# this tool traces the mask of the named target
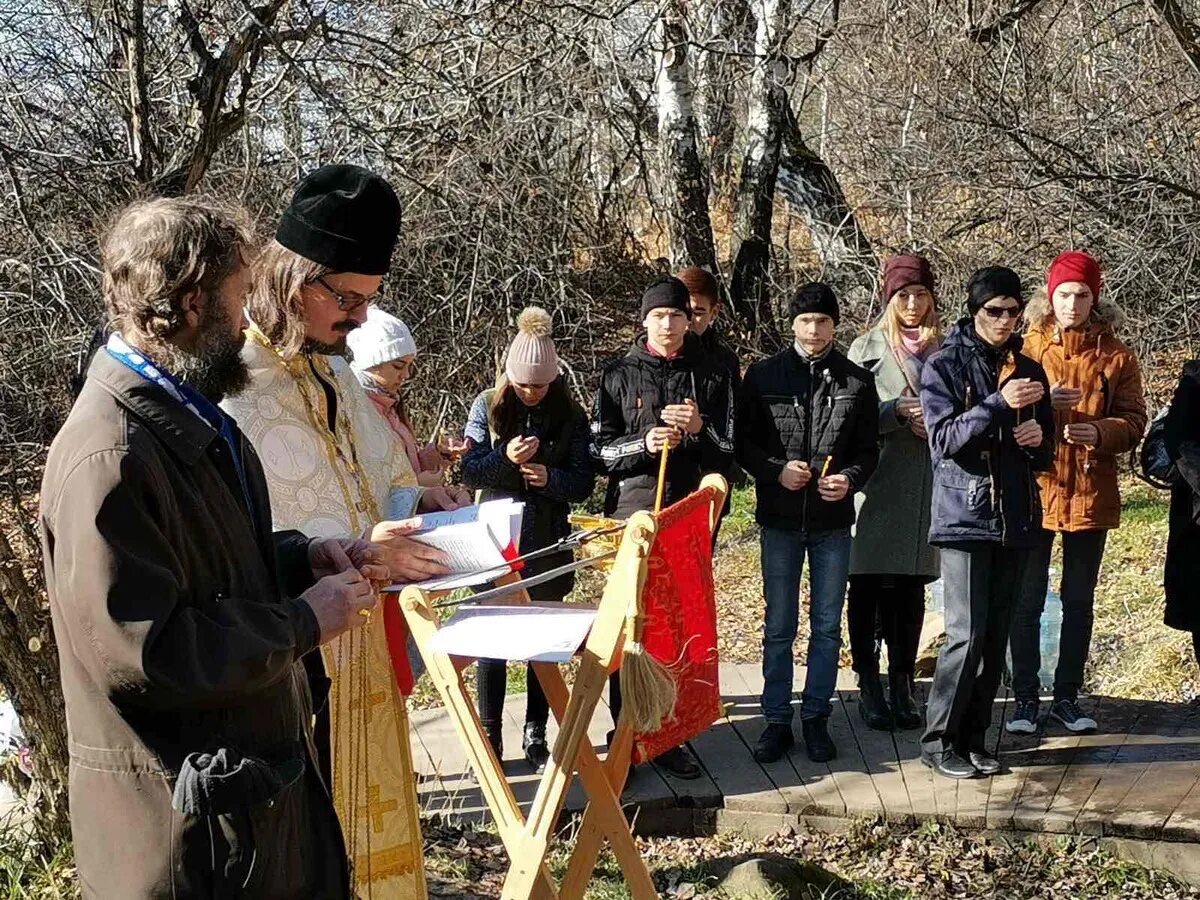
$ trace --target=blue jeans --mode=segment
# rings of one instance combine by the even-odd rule
[[[841,641],[841,620],[848,579],[851,544],[850,528],[808,532],[762,527],[761,532],[761,559],[766,607],[763,644],[763,679],[762,712],[767,723],[789,724],[792,720],[793,646],[798,630],[800,584],[805,552],[809,556],[811,595],[807,671],[801,706],[801,720],[827,717],[832,711],[831,700],[836,687]]]

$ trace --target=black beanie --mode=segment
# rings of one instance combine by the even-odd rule
[[[644,319],[652,309],[661,308],[670,308],[680,310],[690,318],[691,314],[688,289],[680,279],[672,276],[666,276],[657,280],[644,290],[641,300],[641,318]]]
[[[798,315],[809,313],[825,314],[831,317],[835,325],[839,323],[840,317],[838,302],[833,290],[827,285],[819,282],[810,282],[799,288],[789,303],[789,320],[793,322]]]
[[[986,302],[994,298],[1004,296],[1011,297],[1023,306],[1022,286],[1019,275],[1011,269],[1001,266],[989,266],[977,270],[971,277],[967,286],[967,303],[970,314],[974,316]]]
[[[324,166],[306,176],[298,185],[290,205],[283,214],[276,233],[276,240],[285,247],[310,260],[337,272],[383,276],[387,271],[401,225],[400,203],[394,190],[387,181],[363,168],[353,165],[335,164]]]

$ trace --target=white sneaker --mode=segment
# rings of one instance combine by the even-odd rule
[[[1099,724],[1093,719],[1085,715],[1074,700],[1061,699],[1054,702],[1050,711],[1050,716],[1059,722],[1071,732],[1076,733],[1095,732]]]
[[[1015,734],[1035,734],[1037,730],[1037,725],[1039,709],[1039,704],[1037,700],[1030,701],[1017,701],[1013,715],[1005,724],[1006,731]]]

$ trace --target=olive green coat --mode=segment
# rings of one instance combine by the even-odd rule
[[[879,402],[880,451],[878,466],[857,500],[858,512],[850,564],[850,574],[920,575],[931,582],[940,575],[938,552],[928,542],[931,511],[932,474],[930,453],[926,442],[917,437],[896,415],[896,401],[904,394],[912,396],[903,371],[889,345],[884,331],[877,326],[854,341],[848,353],[850,360],[874,372]]]

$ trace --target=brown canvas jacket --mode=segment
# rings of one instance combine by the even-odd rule
[[[1065,332],[1058,327],[1044,291],[1031,302],[1025,314],[1030,325],[1022,351],[1043,365],[1051,384],[1083,389],[1082,401],[1072,409],[1054,411],[1057,442],[1054,469],[1039,476],[1044,528],[1055,532],[1109,529],[1119,526],[1118,457],[1134,448],[1144,435],[1147,419],[1140,367],[1134,354],[1113,332],[1120,313],[1102,299],[1084,328]],[[1066,424],[1093,423],[1099,431],[1099,445],[1093,448],[1069,444],[1061,439]]]
[[[81,395],[49,452],[43,483],[41,521],[46,579],[59,655],[70,750],[69,791],[76,863],[85,898],[348,897],[345,846],[329,795],[312,762],[311,703],[301,657],[317,644],[317,621],[303,601],[289,600],[312,583],[304,537],[296,532],[271,535],[269,496],[260,464],[238,431],[253,516],[249,511],[226,443],[212,428],[161,389],[102,350],[94,359]],[[212,815],[183,815],[172,807],[176,780],[188,754],[221,752],[247,762],[239,775],[214,785]]]

